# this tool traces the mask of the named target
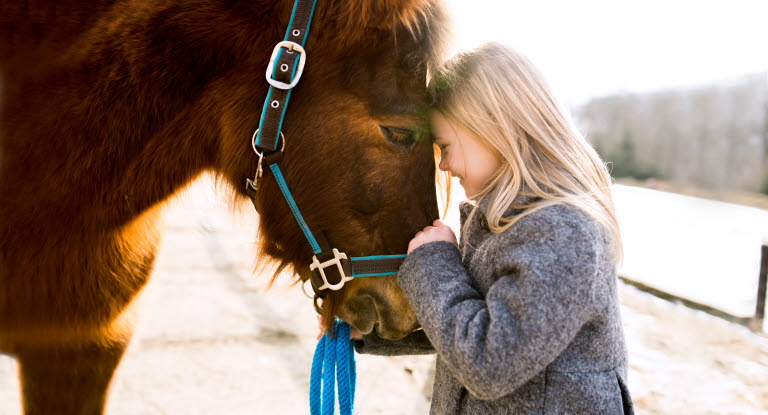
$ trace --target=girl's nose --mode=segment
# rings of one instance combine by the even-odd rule
[[[449,168],[448,164],[443,157],[441,160],[438,166],[439,169],[443,171],[447,171]]]

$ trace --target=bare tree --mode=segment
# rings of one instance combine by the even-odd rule
[[[652,175],[659,175],[675,181],[715,188],[729,188],[756,190],[761,186],[761,178],[768,173],[768,74],[758,74],[691,89],[668,90],[645,94],[622,94],[593,99],[574,111],[577,121],[586,132],[588,138],[606,160],[612,162],[614,175],[626,175],[640,178]]]

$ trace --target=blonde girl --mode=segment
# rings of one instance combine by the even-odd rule
[[[518,53],[494,42],[452,58],[431,82],[434,104],[430,119],[432,134],[441,154],[439,168],[458,178],[471,202],[461,203],[461,236],[458,241],[449,227],[438,221],[417,234],[410,243],[407,256],[397,278],[424,329],[397,341],[383,340],[371,332],[356,341],[357,352],[377,354],[437,353],[431,414],[633,414],[632,400],[626,385],[627,361],[616,286],[616,265],[621,257],[621,242],[610,191],[610,177],[603,162],[557,104],[536,68]]]

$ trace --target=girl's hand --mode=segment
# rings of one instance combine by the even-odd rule
[[[318,330],[318,334],[315,340],[319,340],[325,332],[325,328],[322,322],[322,317],[319,315],[317,315]],[[354,328],[350,326],[350,339],[355,340],[362,340],[363,338],[362,334]]]
[[[410,241],[407,252],[408,254],[420,246],[429,242],[440,241],[446,241],[458,246],[457,240],[455,235],[451,228],[443,223],[439,220],[435,220],[432,226],[425,227],[424,229],[416,234],[414,238]]]

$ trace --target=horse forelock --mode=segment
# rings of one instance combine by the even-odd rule
[[[338,17],[351,24],[350,28],[358,30],[364,30],[371,27],[382,28],[393,28],[399,26],[404,26],[415,35],[421,31],[423,23],[434,16],[439,9],[439,3],[434,0],[343,0],[335,2]]]
[[[324,24],[334,28],[334,42],[338,48],[344,50],[356,47],[362,42],[368,43],[377,39],[387,42],[393,38],[397,43],[399,35],[407,35],[420,45],[419,51],[427,66],[432,67],[441,61],[447,33],[447,16],[441,2],[437,0],[340,0],[331,2],[324,10],[319,20]]]

